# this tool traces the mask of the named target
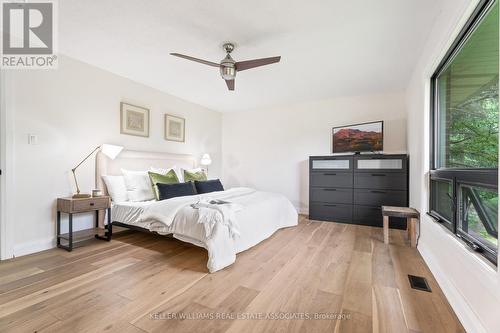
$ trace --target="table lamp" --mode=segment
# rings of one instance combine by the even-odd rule
[[[204,153],[202,157],[200,163],[202,165],[206,167],[206,172],[208,177],[208,167],[212,162],[210,155],[208,153]]]
[[[97,147],[91,152],[80,162],[71,170],[73,174],[74,179],[77,191],[78,192],[71,197],[76,198],[90,198],[91,194],[80,193],[80,189],[77,180],[76,173],[76,169],[88,159],[94,153],[99,150],[105,155],[111,159],[115,159],[119,153],[123,150],[124,147],[107,144],[103,144]]]

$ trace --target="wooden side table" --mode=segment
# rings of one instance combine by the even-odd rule
[[[93,236],[98,239],[109,241],[111,240],[112,233],[111,212],[111,200],[109,196],[102,196],[104,197],[99,197],[76,199],[70,197],[57,199],[57,247],[62,248],[68,251],[72,251],[74,242],[84,240],[89,238],[89,236]],[[90,229],[73,232],[73,214],[84,213],[88,213],[89,212],[95,212],[95,227]],[[104,226],[105,232],[104,236],[99,235],[99,231],[103,230],[99,226],[99,212],[104,210],[107,210],[108,215],[107,220],[107,224]],[[68,214],[69,222],[68,234],[61,234],[61,213],[65,213]],[[68,244],[66,245],[61,244],[61,240],[65,240]]]
[[[419,213],[416,209],[407,207],[383,206],[382,207],[383,222],[384,242],[387,245],[389,241],[389,217],[398,217],[407,219],[407,235],[410,241],[411,247],[416,247],[416,229],[417,221],[419,218]]]

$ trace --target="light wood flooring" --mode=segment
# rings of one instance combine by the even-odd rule
[[[280,230],[267,240],[238,256],[235,264],[214,274],[208,274],[206,268],[207,254],[204,250],[173,239],[151,234],[128,231],[115,235],[111,242],[95,241],[70,253],[59,249],[54,249],[0,263],[0,332],[121,332],[397,332],[465,332],[418,252],[407,246],[403,231],[391,231],[390,245],[383,245],[382,229],[325,222],[312,222],[302,217],[298,227]],[[409,287],[407,274],[425,276],[429,281],[433,293],[414,290]],[[314,314],[323,314],[333,319],[336,313],[344,316],[339,319],[316,320]]]

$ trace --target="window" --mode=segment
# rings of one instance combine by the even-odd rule
[[[431,181],[431,206],[436,215],[439,215],[441,221],[446,224],[447,228],[452,229],[452,224],[451,224],[453,213],[453,194],[452,181],[445,179],[439,179],[434,177]]]
[[[498,173],[499,85],[499,31],[498,0],[482,0],[432,77],[431,82],[431,129],[430,215],[474,249],[496,264],[498,248]]]
[[[459,210],[460,216],[458,230],[464,237],[470,237],[470,241],[478,241],[490,251],[494,251],[498,248],[497,225],[498,214],[497,210],[498,204],[498,195],[496,189],[490,189],[473,185],[459,184]]]

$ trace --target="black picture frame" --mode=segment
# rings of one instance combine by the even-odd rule
[[[382,120],[377,120],[379,121],[375,121],[360,123],[347,125],[343,126],[339,126],[333,127],[331,132],[332,138],[332,147],[331,149],[333,154],[342,153],[344,154],[349,153],[357,153],[362,151],[349,151],[337,152],[335,150],[335,140],[334,131],[337,129],[354,127],[364,125],[380,123],[381,125],[382,144],[382,148],[381,150],[373,151],[363,151],[364,152],[382,152],[384,147],[384,121]]]

